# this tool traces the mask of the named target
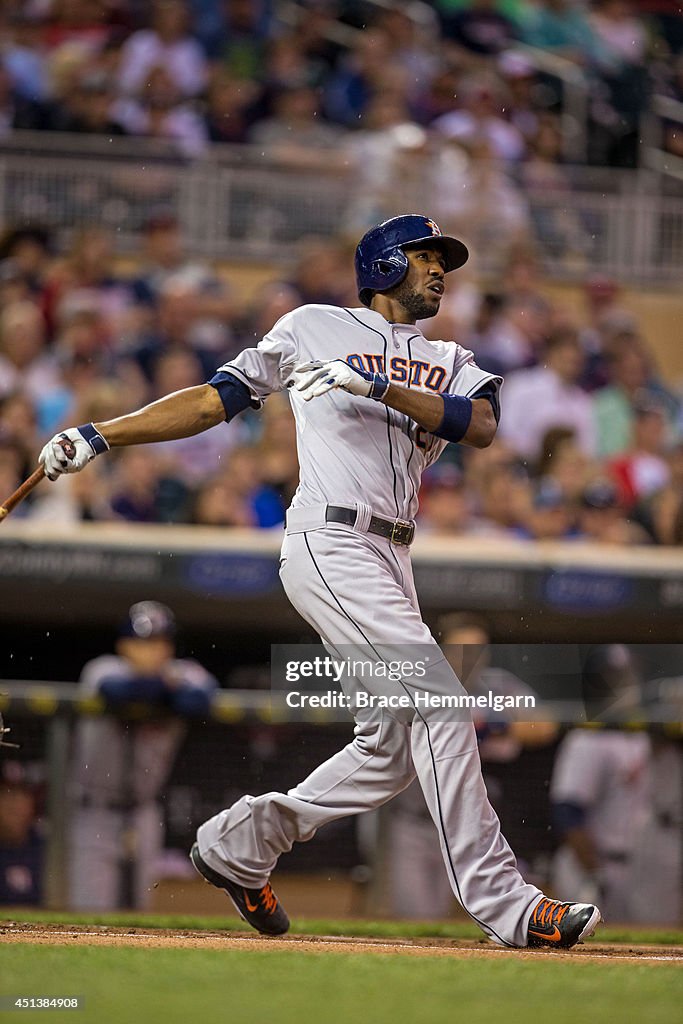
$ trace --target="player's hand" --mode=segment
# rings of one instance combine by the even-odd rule
[[[54,482],[61,474],[79,472],[98,455],[109,449],[109,445],[92,423],[68,429],[54,436],[43,448],[38,461],[44,465],[46,477]]]
[[[381,400],[388,389],[389,381],[386,375],[357,369],[340,358],[325,363],[309,362],[296,367],[294,373],[298,379],[294,386],[295,390],[299,391],[306,401],[322,395],[335,388],[339,388],[357,396]]]

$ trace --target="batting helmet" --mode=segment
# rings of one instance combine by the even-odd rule
[[[142,601],[131,606],[126,619],[119,630],[119,637],[125,638],[147,639],[160,636],[165,636],[171,638],[175,635],[175,619],[173,614],[167,606],[155,601]]]
[[[370,305],[372,293],[387,291],[402,282],[408,270],[408,259],[404,251],[428,243],[431,247],[436,247],[444,254],[447,272],[457,269],[467,261],[469,254],[467,247],[456,238],[443,235],[439,227],[433,220],[421,215],[410,214],[391,218],[370,229],[359,242],[355,254],[355,268],[359,298],[364,305]]]

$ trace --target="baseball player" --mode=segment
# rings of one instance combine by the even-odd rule
[[[279,574],[293,607],[316,629],[330,653],[355,644],[375,652],[379,664],[401,644],[429,651],[430,669],[420,688],[436,695],[465,693],[420,616],[409,557],[421,472],[438,458],[448,442],[486,447],[496,434],[501,379],[478,368],[471,352],[453,343],[427,341],[415,323],[438,313],[447,274],[464,265],[469,255],[462,241],[443,235],[435,221],[420,215],[401,215],[366,232],[355,252],[360,308],[307,304],[283,316],[257,346],[242,352],[204,385],[172,394],[128,416],[69,429],[51,439],[40,454],[49,479],[78,470],[111,447],[168,440],[201,432],[251,407],[258,408],[269,394],[289,387],[296,426],[301,480],[288,513]],[[374,707],[356,711],[354,740],[290,792],[247,795],[200,826],[190,857],[203,878],[227,892],[244,918],[261,933],[279,934],[290,924],[268,880],[280,855],[330,821],[380,806],[418,777],[434,822],[453,892],[469,915],[495,943],[516,947],[539,945],[570,947],[592,933],[602,917],[596,905],[556,902],[523,880],[485,793],[473,723],[418,709],[412,681],[400,678],[385,684],[409,702],[408,709]],[[342,685],[354,697],[364,689],[365,680],[351,678]]]
[[[151,717],[135,721],[109,715],[80,718],[76,729],[73,769],[73,810],[70,839],[70,904],[73,909],[105,910],[123,906],[148,906],[163,844],[163,811],[157,800],[170,773],[187,730],[186,717],[206,716],[217,682],[196,660],[175,657],[175,619],[169,608],[153,600],[134,603],[121,628],[114,653],[102,655],[86,663],[81,674],[80,689],[83,694],[102,696],[111,710],[139,700],[157,711]]]

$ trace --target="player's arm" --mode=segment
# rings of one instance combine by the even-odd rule
[[[93,459],[111,448],[173,440],[195,435],[231,418],[253,403],[244,383],[225,373],[218,373],[211,383],[184,389],[164,397],[132,413],[107,421],[70,428],[54,436],[44,447],[39,456],[49,479],[55,480],[63,473],[78,472]]]
[[[390,383],[382,400],[384,404],[407,415],[427,431],[450,440],[480,448],[489,447],[497,431],[497,423],[491,403],[487,398],[466,398],[459,396],[424,393]]]
[[[480,448],[490,446],[497,429],[497,390],[491,385],[490,395],[482,385],[485,396],[479,397],[479,391],[472,398],[450,394],[425,393],[390,383],[386,375],[360,370],[339,359],[323,364],[306,364],[297,368],[295,372],[299,379],[295,386],[307,401],[335,388],[340,388],[356,395],[377,400],[407,415],[427,431],[448,441],[464,443]]]
[[[139,410],[112,420],[93,424],[110,448],[172,440],[191,436],[204,431],[227,419],[218,391],[210,383],[178,391],[164,397]]]

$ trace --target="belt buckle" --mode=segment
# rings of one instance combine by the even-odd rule
[[[399,544],[406,545],[406,541],[397,538],[396,533],[400,530],[407,530],[408,528],[406,524],[396,521],[395,521],[392,526],[390,537],[390,542],[395,544]]]

